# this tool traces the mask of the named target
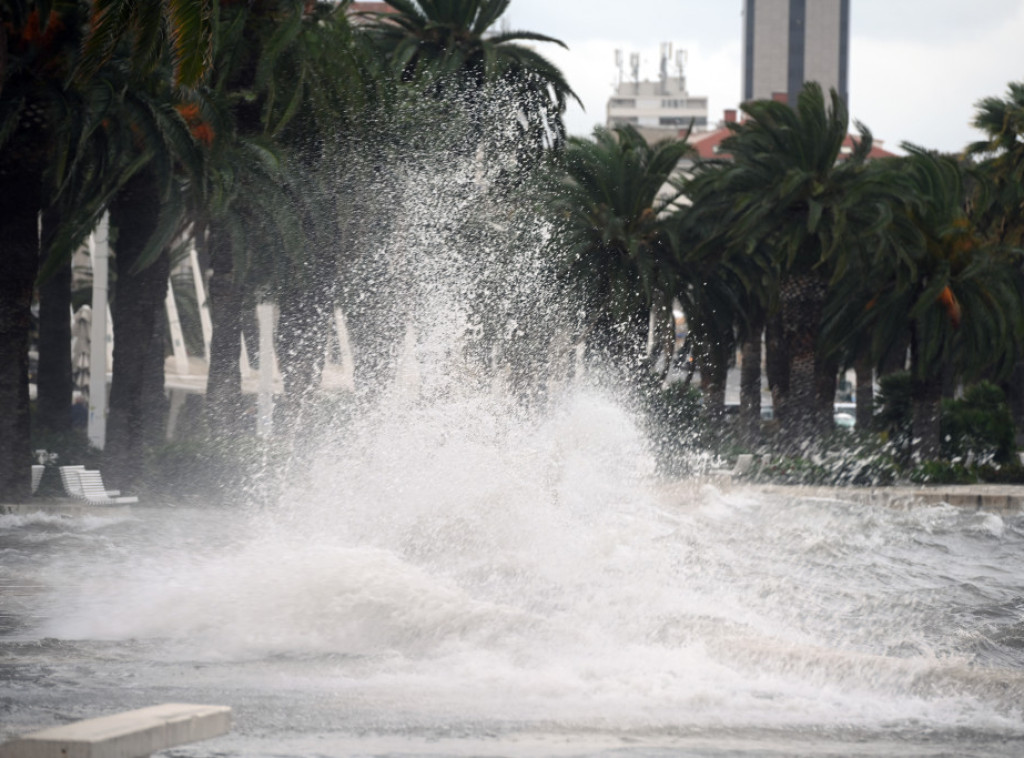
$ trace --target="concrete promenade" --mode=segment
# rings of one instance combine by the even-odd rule
[[[122,516],[132,513],[129,505],[93,505],[77,499],[57,497],[51,498],[33,497],[26,501],[17,503],[6,503],[0,502],[0,515],[24,515],[40,513],[56,516],[76,517],[89,516]]]

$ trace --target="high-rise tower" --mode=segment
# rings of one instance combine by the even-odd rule
[[[826,93],[833,87],[848,103],[848,76],[850,0],[744,0],[744,56],[743,101],[762,99],[783,99],[791,105],[795,104],[804,82],[817,81]]]

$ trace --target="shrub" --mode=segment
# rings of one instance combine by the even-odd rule
[[[908,477],[911,482],[918,484],[971,484],[978,482],[978,477],[966,466],[962,462],[934,461],[926,461],[919,464],[910,470]]]
[[[985,380],[967,388],[962,399],[942,401],[942,418],[943,456],[948,459],[960,458],[965,460],[971,457],[979,463],[994,463],[1004,464],[1012,462],[1015,450],[1015,431],[1011,413],[1006,403],[1004,392],[997,386]]]

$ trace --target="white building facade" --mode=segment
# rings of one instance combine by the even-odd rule
[[[639,54],[631,55],[632,81],[623,81],[621,52],[616,52],[620,73],[620,81],[607,103],[606,123],[609,128],[627,124],[636,127],[648,140],[679,136],[692,126],[694,131],[704,131],[708,125],[708,98],[704,96],[693,96],[688,92],[683,67],[686,58],[685,51],[677,51],[674,60],[676,76],[668,76],[669,63],[673,60],[671,46],[667,43],[662,46],[661,73],[658,80],[639,79]]]

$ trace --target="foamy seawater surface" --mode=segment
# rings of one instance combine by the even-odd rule
[[[173,755],[1018,755],[1024,748],[1024,519],[939,506],[894,510],[836,501],[788,499],[738,489],[726,494],[696,481],[667,489],[651,480],[641,440],[626,416],[598,394],[580,392],[541,421],[484,423],[495,411],[483,400],[445,412],[446,424],[434,424],[439,404],[410,409],[403,423],[333,441],[277,508],[142,508],[123,518],[4,517],[0,522],[4,633],[0,643],[0,713],[5,734],[164,701],[232,705],[237,722],[231,736],[173,751]]]

